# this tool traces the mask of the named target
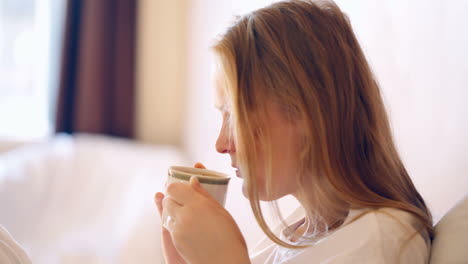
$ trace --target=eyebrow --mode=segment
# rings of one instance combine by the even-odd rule
[[[225,107],[221,105],[215,104],[214,106],[218,111],[222,112],[226,112],[226,108]]]
[[[221,111],[225,110],[226,106],[225,108],[225,102],[222,102],[224,101],[219,98],[217,96],[214,101],[214,107],[220,111]]]
[[[223,113],[228,112],[230,112],[228,107],[226,105],[222,104],[221,105],[217,103],[215,103],[214,107],[218,110]]]
[[[215,102],[214,106],[217,110],[222,111],[223,106],[221,105],[217,102]]]

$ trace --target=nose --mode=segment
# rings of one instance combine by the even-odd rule
[[[229,129],[225,121],[223,124],[216,142],[216,147],[215,145],[217,152],[218,152],[222,154],[230,154],[235,153],[235,144]]]

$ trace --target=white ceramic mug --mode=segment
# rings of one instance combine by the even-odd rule
[[[180,166],[171,166],[168,170],[168,176],[167,180],[166,185],[176,182],[183,182],[188,184],[192,176],[196,176],[200,184],[210,195],[224,207],[226,198],[227,190],[230,178],[227,174],[211,170],[190,167]],[[163,210],[162,222],[164,227],[168,228],[168,222],[170,221],[170,217],[168,217],[166,210]]]

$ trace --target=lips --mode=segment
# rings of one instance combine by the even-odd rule
[[[230,165],[235,169],[236,169],[235,172],[237,177],[242,178],[242,177],[239,170],[236,165],[236,164],[235,165],[234,163]]]
[[[240,170],[238,169],[236,169],[235,174],[236,172],[236,176],[239,178],[242,178],[243,180],[243,177]]]

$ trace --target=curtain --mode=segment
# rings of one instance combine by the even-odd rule
[[[76,132],[97,133],[130,138],[134,137],[135,62],[136,32],[136,18],[137,0],[68,0],[66,17],[59,87],[57,102],[55,128],[56,132],[72,133]]]

